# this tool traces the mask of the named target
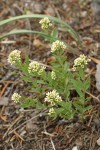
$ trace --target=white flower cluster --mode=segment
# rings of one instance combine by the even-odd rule
[[[15,62],[21,62],[21,51],[17,50],[15,50],[11,52],[8,57],[8,62],[12,65],[17,63]]]
[[[49,102],[51,106],[53,106],[57,103],[55,102],[61,102],[62,100],[62,99],[59,95],[59,93],[55,90],[52,91],[47,93],[46,92],[45,102]]]
[[[40,67],[40,65],[37,61],[33,61],[29,64],[28,71],[30,73],[38,72],[38,71]]]
[[[77,70],[77,67],[85,68],[85,67],[88,63],[88,62],[92,61],[86,57],[88,56],[86,56],[83,54],[84,55],[80,55],[80,57],[79,57],[74,60],[74,64],[73,69],[74,71]]]
[[[18,103],[21,97],[18,93],[14,93],[11,98],[15,103]]]
[[[55,114],[55,112],[54,108],[50,108],[48,114],[48,115],[52,116],[50,115]]]
[[[44,17],[46,18],[41,19],[39,23],[41,24],[41,28],[44,30],[49,29],[52,25],[52,24],[48,18],[49,17]]]
[[[39,69],[38,75],[42,75],[42,74],[46,68],[45,66],[41,66],[40,71]]]
[[[46,67],[42,66],[41,65],[41,64],[36,61],[32,61],[29,65],[28,70],[29,73],[34,73],[37,72],[40,76],[42,74]]]
[[[51,77],[54,81],[56,79],[56,75],[54,71],[52,71],[51,73]]]
[[[52,54],[53,53],[57,51],[61,51],[65,49],[66,47],[66,45],[62,42],[58,40],[54,42],[53,43],[51,49]]]

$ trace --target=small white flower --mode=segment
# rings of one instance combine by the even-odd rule
[[[78,150],[78,147],[76,146],[71,149],[73,150]]]
[[[51,49],[52,54],[53,53],[57,51],[61,51],[65,49],[66,47],[66,45],[62,42],[58,40],[54,42],[53,43]]]
[[[43,75],[42,74],[46,68],[45,66],[41,66],[41,67],[38,73],[39,75]]]
[[[18,103],[21,97],[18,93],[14,93],[11,98],[15,103]]]
[[[54,71],[52,71],[51,73],[51,77],[54,81],[56,79],[56,75]]]
[[[54,106],[56,103],[57,102],[61,102],[62,100],[62,99],[59,95],[59,93],[55,90],[52,91],[47,93],[46,92],[45,102],[48,102],[52,105],[50,106]]]
[[[55,112],[54,108],[50,108],[48,114],[49,115],[55,114]]]
[[[33,61],[29,64],[28,71],[30,73],[38,72],[38,71],[40,67],[40,65],[37,61]]]
[[[21,51],[17,50],[15,50],[11,52],[8,57],[8,62],[12,65],[17,63],[15,62],[21,62]]]
[[[44,30],[49,29],[52,25],[52,24],[48,18],[49,17],[44,17],[46,18],[41,19],[39,23],[41,24],[41,28]]]
[[[86,57],[88,56],[86,56],[83,54],[84,55],[80,55],[80,57],[76,58],[74,61],[73,71],[77,70],[77,67],[85,68],[85,67],[88,63],[88,62],[92,61]]]

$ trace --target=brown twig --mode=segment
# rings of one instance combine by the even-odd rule
[[[53,144],[52,138],[50,138],[53,149],[53,150],[57,150],[55,148],[54,142]]]
[[[92,94],[88,92],[86,92],[87,94],[96,100],[100,103],[100,99],[96,97]]]
[[[90,126],[91,122],[93,118],[93,115],[91,115],[89,122],[87,126]]]
[[[14,134],[23,141],[25,140],[15,131],[14,130]]]
[[[24,116],[22,115],[18,117],[10,126],[3,136],[3,140],[4,139],[10,130],[17,122],[18,121]],[[13,129],[13,131],[14,131],[14,130]]]
[[[9,82],[7,82],[3,88],[0,94],[0,98],[2,96],[9,84]]]
[[[40,116],[40,114],[39,114],[35,116],[34,116],[28,120],[27,120],[18,126],[9,133],[10,134],[16,130],[20,128],[28,122]]]

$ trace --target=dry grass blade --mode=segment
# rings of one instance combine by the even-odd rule
[[[4,139],[13,126],[24,116],[22,115],[18,117],[10,126],[3,136],[3,140]],[[13,129],[13,131],[14,131],[14,130]]]
[[[34,116],[31,118],[27,120],[18,126],[9,133],[10,134],[16,130],[20,128],[28,122],[40,116],[40,114],[39,114],[35,116]],[[9,132],[9,131],[8,130],[8,132]]]
[[[92,94],[88,92],[86,92],[87,94],[96,100],[98,100],[96,101],[100,103],[100,99],[96,97]]]
[[[55,148],[55,146],[52,139],[50,138],[53,149],[53,150],[57,150]]]

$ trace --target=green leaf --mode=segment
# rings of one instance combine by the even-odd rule
[[[21,76],[21,79],[27,82],[32,82],[34,81],[27,76]]]
[[[84,86],[85,90],[89,89],[90,87],[90,78],[89,78],[84,82]]]
[[[71,101],[67,102],[62,102],[64,101],[57,103],[64,108],[62,109],[69,111],[67,110],[72,110],[72,102]]]
[[[83,83],[82,82],[78,80],[79,81],[72,79],[71,82],[72,82],[74,87],[76,91],[79,95],[81,98],[83,96],[83,92],[82,91],[83,87]]]
[[[57,40],[55,38],[49,35],[44,33],[44,32],[35,31],[31,30],[27,30],[24,29],[20,30],[13,30],[0,37],[0,39],[1,39],[8,36],[15,34],[38,34],[48,39],[50,39]]]
[[[35,14],[30,14],[28,15],[23,15],[15,17],[10,18],[2,21],[0,21],[0,26],[4,25],[13,21],[21,19],[34,18],[40,18],[38,19],[42,18],[47,17],[52,21],[54,21],[56,23],[63,25],[65,27],[65,31],[69,32],[74,38],[75,39],[77,40],[80,45],[82,45],[82,43],[78,35],[72,28],[72,27],[65,22],[59,19],[58,19],[55,17],[45,15]]]
[[[55,28],[52,32],[52,34],[51,34],[54,38],[58,38],[58,29]]]
[[[42,80],[37,80],[37,84],[44,84],[46,83]]]
[[[62,114],[63,110],[64,112],[64,108],[59,108],[55,109],[57,114],[59,115]]]
[[[46,34],[43,32],[36,31],[30,30],[13,30],[9,32],[0,37],[0,39],[2,39],[11,35],[16,34],[36,34],[40,35],[45,38],[49,40],[50,41],[54,42],[55,41],[59,39],[57,38],[56,38],[47,34]],[[69,44],[65,43],[66,47],[72,51],[73,54],[74,52],[74,50]]]
[[[83,68],[79,67],[79,75],[84,82],[85,76],[85,70]]]
[[[90,106],[85,106],[85,108],[83,110],[84,112],[90,110],[92,107],[92,105],[88,105]]]
[[[76,102],[73,102],[73,104],[77,110],[80,110],[78,111],[83,112],[83,107]]]
[[[25,108],[34,107],[32,108],[36,107],[36,103],[37,99],[26,99],[26,97],[21,105],[21,107]]]

